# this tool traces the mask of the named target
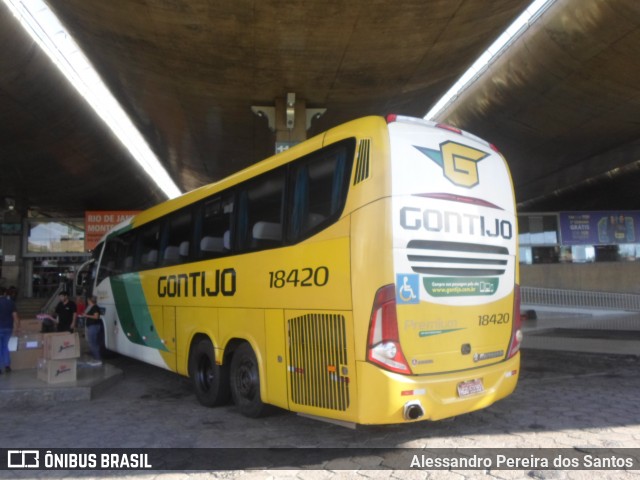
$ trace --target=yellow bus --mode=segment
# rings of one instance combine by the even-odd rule
[[[233,401],[242,414],[257,418],[270,406],[346,424],[387,424],[442,419],[485,407],[513,392],[519,375],[520,328],[516,216],[512,184],[505,160],[490,144],[461,130],[414,118],[393,116],[364,118],[341,125],[222,180],[150,208],[113,229],[96,248],[93,292],[103,310],[105,347],[191,378],[198,401],[210,407]]]

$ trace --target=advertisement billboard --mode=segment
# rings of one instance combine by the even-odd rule
[[[637,243],[640,236],[638,230],[640,223],[640,211],[608,211],[590,212],[560,212],[559,216],[560,222],[561,244],[569,246],[574,245],[603,245]]]

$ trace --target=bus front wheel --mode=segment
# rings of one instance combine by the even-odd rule
[[[230,377],[231,394],[234,402],[242,414],[248,417],[255,418],[259,417],[267,413],[267,406],[262,402],[260,394],[260,380],[257,359],[253,350],[248,343],[244,343],[237,348],[232,357]]]
[[[212,342],[208,339],[202,339],[192,347],[189,359],[189,375],[193,382],[197,399],[202,405],[210,407],[221,405],[229,402],[229,370],[227,365],[220,366],[215,363],[215,359]]]

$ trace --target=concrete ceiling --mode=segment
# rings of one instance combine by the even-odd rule
[[[443,115],[445,121],[462,126],[497,145],[509,161],[521,210],[549,211],[603,209],[640,209],[640,32],[640,0],[558,0],[492,67],[482,80],[466,91],[452,108]]]
[[[362,0],[309,1],[241,0],[230,2],[203,0],[48,0],[51,5],[135,123],[183,192],[221,178],[273,153],[274,137],[265,120],[252,113],[251,105],[273,105],[274,100],[292,91],[310,107],[324,107],[328,111],[311,125],[310,136],[342,122],[365,115],[393,113],[421,116],[531,1],[527,0],[418,0],[394,2]],[[489,72],[440,117],[496,144],[509,160],[522,210],[605,209],[640,209],[640,195],[635,195],[640,177],[640,5],[637,0],[559,0],[493,66]],[[4,4],[0,5],[0,197],[13,196],[21,207],[56,215],[82,215],[85,210],[143,209],[163,200],[163,195],[21,29]]]

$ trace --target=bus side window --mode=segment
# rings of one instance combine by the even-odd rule
[[[240,202],[237,222],[238,246],[240,250],[259,250],[281,246],[283,241],[282,228],[283,211],[285,184],[285,168],[279,168],[242,185],[239,194]]]
[[[198,250],[197,258],[201,259],[214,258],[229,254],[231,247],[230,240],[231,220],[234,208],[234,202],[232,193],[228,193],[207,199],[202,204],[200,219],[200,226],[197,228],[196,243]]]
[[[98,273],[98,283],[106,278],[122,274],[131,271],[133,264],[132,260],[135,237],[134,232],[129,232],[119,236],[109,238],[106,242]]]
[[[131,231],[113,239],[117,246],[116,255],[116,266],[117,274],[133,272],[134,263],[135,245],[136,236],[135,231]]]
[[[112,239],[106,242],[104,253],[103,251],[102,259],[98,273],[98,283],[112,275],[117,274],[116,268],[117,256],[117,239]]]
[[[162,253],[161,257],[163,266],[179,264],[188,261],[192,236],[192,214],[190,209],[184,209],[173,214],[169,218],[164,227],[164,236]]]
[[[329,147],[299,160],[293,165],[291,177],[293,181],[289,228],[289,238],[291,242],[299,241],[313,234],[337,219],[342,210],[346,197],[351,164],[352,150],[348,147],[354,143],[350,141]]]
[[[146,269],[155,268],[158,262],[160,241],[160,229],[158,223],[154,224],[146,225],[141,228],[138,238],[139,244],[139,250],[138,265],[141,270]]]

